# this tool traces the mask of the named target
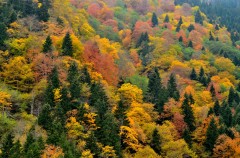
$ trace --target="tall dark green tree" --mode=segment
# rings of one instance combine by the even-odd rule
[[[190,79],[193,80],[197,80],[197,74],[195,68],[193,68],[190,75]]]
[[[231,127],[232,125],[232,120],[233,120],[231,108],[228,106],[222,111],[222,115],[221,115],[224,122],[227,127]]]
[[[179,42],[183,42],[183,37],[181,35],[179,38]]]
[[[152,17],[151,22],[152,20],[152,25],[153,27],[158,26],[158,19],[156,14],[155,11],[152,15]]]
[[[5,139],[2,145],[1,149],[2,153],[0,155],[1,158],[9,158],[9,156],[11,152],[11,147],[12,149],[14,145],[13,142],[13,137],[12,133],[9,133]]]
[[[151,148],[158,154],[160,155],[161,153],[161,138],[159,134],[157,129],[155,128],[152,135],[152,139],[150,143]]]
[[[203,25],[203,18],[201,14],[200,10],[198,10],[195,15],[195,22],[200,24]]]
[[[43,128],[47,130],[51,128],[52,124],[51,109],[50,105],[46,104],[47,105],[44,105],[42,110],[40,114],[39,115],[38,120],[38,124],[42,126]]]
[[[5,48],[5,46],[4,41],[8,38],[7,29],[6,25],[4,23],[0,22],[0,50],[4,50]]]
[[[73,49],[72,40],[70,36],[70,35],[69,31],[65,36],[63,40],[62,49],[62,55],[67,56],[73,56]]]
[[[175,75],[173,74],[171,74],[167,85],[168,96],[175,99],[177,101],[179,100],[180,96],[180,94],[177,88],[177,84],[176,82]]]
[[[232,86],[229,91],[228,100],[228,104],[231,106],[235,100],[235,91]]]
[[[188,44],[188,47],[193,48],[193,44],[191,40],[190,40]]]
[[[193,112],[193,110],[190,103],[189,96],[190,95],[185,94],[184,97],[185,97],[182,105],[182,109],[184,117],[184,120],[186,124],[187,124],[190,131],[191,132],[195,130],[195,118]]]
[[[183,23],[182,17],[180,17],[180,19],[177,25],[176,32],[179,32],[181,28],[181,26]]]
[[[169,23],[170,20],[168,14],[165,16],[164,23]]]
[[[50,36],[47,36],[47,37],[43,45],[43,49],[42,52],[47,53],[51,52],[53,50],[52,45],[52,41]]]
[[[160,75],[157,68],[155,68],[149,73],[148,78],[149,78],[148,87],[148,95],[147,100],[155,104],[155,108],[160,112],[163,110],[163,106],[167,98],[166,93],[166,89],[163,87]]]
[[[92,151],[90,152],[94,154],[94,158],[96,158],[100,156],[101,150],[97,144],[97,139],[94,134],[94,132],[91,132],[90,136],[87,138],[86,143],[86,149],[88,149]]]
[[[48,0],[40,0],[38,1],[42,4],[40,5],[42,6],[38,7],[37,12],[38,19],[41,21],[47,22],[49,20],[50,16],[49,12],[48,11],[50,7],[50,1]]]
[[[195,29],[194,25],[192,24],[190,24],[188,28],[189,33],[190,32]]]
[[[220,114],[220,105],[218,100],[216,100],[214,104],[214,105],[213,109],[216,116],[219,116]]]
[[[127,115],[126,117],[126,112],[128,108],[128,106],[124,105],[122,101],[120,100],[116,111],[115,112],[115,116],[117,119],[119,123],[119,126],[129,126],[129,121]]]
[[[206,148],[206,150],[212,153],[213,147],[214,149],[214,146],[218,137],[218,129],[216,124],[214,118],[212,118],[207,130],[206,137],[206,139],[204,145]]]
[[[192,139],[191,134],[189,130],[190,129],[185,129],[182,137],[183,137],[183,138],[189,146],[190,147],[192,147]]]
[[[19,140],[15,143],[14,144],[14,145],[11,149],[10,151],[9,158],[21,158],[22,156],[22,151],[20,141]]]
[[[210,88],[210,91],[213,98],[215,98],[216,94],[215,89],[213,83]]]
[[[210,30],[209,37],[210,35],[209,39],[210,41],[214,41],[215,40],[213,36],[211,31]]]

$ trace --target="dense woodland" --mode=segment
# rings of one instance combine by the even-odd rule
[[[175,0],[0,0],[0,158],[136,158],[201,158],[240,157],[240,42],[238,37],[240,16],[233,11],[239,12],[239,4],[234,4],[237,0],[227,1],[229,5],[221,5],[222,1],[208,1],[208,3],[194,3],[194,1]],[[227,14],[223,13],[225,9]]]

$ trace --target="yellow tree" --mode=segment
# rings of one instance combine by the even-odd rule
[[[10,110],[11,109],[11,105],[12,105],[10,101],[11,95],[5,92],[0,91],[0,111],[1,109],[4,113],[5,110]]]

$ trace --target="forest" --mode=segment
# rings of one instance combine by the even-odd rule
[[[185,0],[18,0],[0,0],[0,158],[235,158],[240,157],[240,26],[240,5],[238,0],[211,0],[205,1]]]

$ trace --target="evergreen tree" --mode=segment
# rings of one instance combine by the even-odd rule
[[[172,74],[171,73],[170,78],[167,85],[167,89],[169,97],[174,98],[177,102],[179,100],[180,96],[180,94],[177,88],[176,80],[174,74]]]
[[[192,24],[190,24],[188,28],[189,33],[190,32],[195,29],[194,25]]]
[[[70,36],[70,35],[69,31],[64,38],[63,40],[62,49],[62,54],[65,56],[73,56],[73,49],[72,40]]]
[[[212,107],[211,106],[208,112],[208,116],[212,115],[213,113],[214,115],[214,111]]]
[[[10,151],[9,158],[21,158],[22,157],[22,153],[20,141],[19,140],[15,143],[14,144],[14,145],[11,149]]]
[[[152,21],[151,19],[153,27],[158,26],[158,19],[156,13],[153,13],[152,16]]]
[[[47,53],[51,52],[52,50],[52,41],[50,36],[49,35],[46,39],[46,40],[43,45],[43,49],[42,52]]]
[[[215,30],[219,30],[219,25],[217,24],[216,23]]]
[[[152,135],[152,139],[150,143],[151,148],[158,154],[160,155],[161,153],[161,139],[159,134],[157,128],[155,128]]]
[[[204,76],[205,78],[205,72],[203,68],[203,67],[200,68],[199,77],[199,82]]]
[[[92,131],[90,135],[87,139],[86,142],[86,149],[92,150],[91,151],[91,153],[94,154],[94,158],[96,158],[100,156],[101,150],[97,144],[97,139]]]
[[[193,68],[191,74],[190,75],[190,79],[193,80],[197,80],[197,75],[195,69],[196,68]]]
[[[38,124],[42,126],[43,128],[48,130],[49,129],[50,129],[52,124],[51,124],[52,122],[51,121],[52,119],[50,115],[51,109],[51,107],[47,104],[45,105],[44,105],[42,110],[40,114],[39,115],[38,120]]]
[[[215,115],[218,116],[220,115],[220,107],[219,102],[220,101],[216,100],[213,108]]]
[[[84,66],[82,70],[83,77],[82,75],[81,82],[83,83],[87,83],[89,86],[91,83],[91,79],[90,75],[86,66]]]
[[[192,139],[191,134],[189,130],[190,129],[185,129],[182,137],[183,137],[183,138],[189,146],[191,149],[192,145]]]
[[[210,36],[209,40],[212,41],[214,41],[215,40],[213,36],[211,31],[210,30],[209,36]]]
[[[166,94],[166,90],[163,86],[162,83],[161,78],[157,69],[158,68],[154,68],[149,74],[148,76],[149,80],[148,85],[148,101],[153,102],[151,103],[155,104],[155,108],[160,112],[163,110],[163,106],[167,98]]]
[[[215,122],[214,118],[213,117],[208,127],[206,135],[206,139],[204,145],[206,148],[206,150],[212,152],[213,149],[215,144],[218,137],[218,130],[216,125]]]
[[[42,21],[47,22],[49,19],[50,15],[48,11],[49,7],[50,9],[50,4],[49,0],[39,0],[39,3],[40,1],[42,5],[39,7],[38,6],[37,15],[39,20]]]
[[[235,99],[235,91],[232,86],[229,91],[228,99],[228,103],[231,107]]]
[[[28,133],[26,141],[24,145],[24,153],[27,154],[31,147],[31,145],[32,147],[35,141],[33,137],[32,133]]]
[[[203,25],[203,18],[200,12],[200,10],[198,10],[195,15],[195,22],[200,24]]]
[[[222,117],[224,122],[227,127],[231,127],[232,123],[232,118],[233,120],[232,116],[232,112],[229,106],[227,106],[222,112]]]
[[[176,28],[176,32],[179,32],[181,28],[180,28],[179,24]]]
[[[183,37],[181,35],[179,38],[179,42],[183,42]]]
[[[181,28],[182,23],[183,24],[182,18],[181,16],[177,26],[176,31],[177,32],[179,32]]]
[[[213,83],[210,88],[210,91],[213,98],[215,98],[216,94],[215,89]]]
[[[70,66],[69,71],[68,69],[68,74],[67,79],[70,84],[69,89],[71,96],[71,98],[72,100],[76,100],[80,98],[81,91],[80,78],[80,77],[77,64],[74,61]]]
[[[191,40],[190,40],[188,44],[188,47],[193,48],[193,44]]]
[[[119,126],[128,126],[129,124],[128,117],[126,115],[127,105],[126,107],[120,99],[119,105],[118,103],[118,107],[115,113],[115,116],[119,122]]]
[[[28,158],[39,158],[40,157],[42,152],[40,148],[39,147],[38,143],[37,142],[33,142],[26,152],[25,157]]]
[[[5,48],[5,46],[4,41],[8,38],[7,29],[6,25],[4,23],[0,22],[0,50],[6,49]]]
[[[12,149],[14,145],[13,142],[13,137],[12,133],[9,133],[3,143],[1,149],[2,153],[1,151],[0,156],[2,158],[9,158],[10,152],[11,154],[11,149]]]
[[[168,13],[165,17],[164,22],[165,23],[169,23],[170,20],[169,19]]]
[[[184,117],[184,120],[186,124],[187,124],[190,131],[191,132],[195,130],[195,118],[193,112],[193,110],[190,104],[189,97],[186,93],[185,96],[183,97],[185,97],[182,105],[182,109]]]
[[[68,88],[64,87],[61,89],[61,99],[60,104],[64,112],[65,113],[73,108],[71,104],[71,100],[69,96]]]

